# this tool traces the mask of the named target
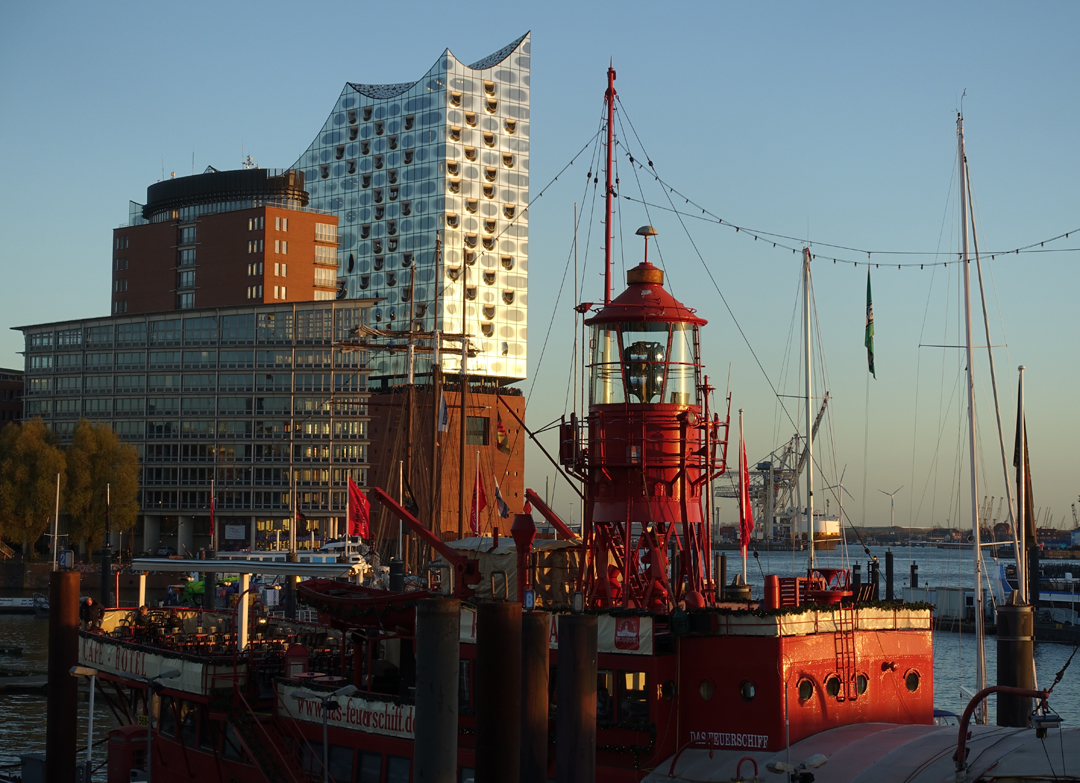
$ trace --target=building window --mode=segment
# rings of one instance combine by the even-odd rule
[[[196,229],[193,225],[192,226],[184,227],[179,230],[179,244],[183,245],[190,244],[194,244],[196,240]]]
[[[250,276],[262,276],[264,267],[262,262],[257,262],[255,263],[251,263],[247,265],[247,274]]]
[[[114,314],[126,313],[128,309],[127,302],[126,300],[118,300],[114,302]]]
[[[261,240],[252,240],[248,242],[248,253],[255,253],[263,251],[263,242],[265,241]]]
[[[249,218],[248,223],[249,230],[258,230],[263,229],[264,225],[264,217],[257,217]]]
[[[410,130],[414,127],[415,119],[415,115],[405,115],[404,122],[404,130]]]
[[[263,293],[263,285],[256,285],[254,286],[249,286],[247,290],[247,299],[262,299]]]
[[[193,266],[195,265],[196,251],[193,247],[189,249],[184,249],[179,251],[178,256],[178,266],[182,267]]]
[[[282,277],[287,276],[287,264],[283,263],[275,263],[275,276]]]
[[[286,286],[274,286],[274,299],[279,300],[286,300],[287,297]]]
[[[316,268],[314,271],[314,282],[315,286],[330,287],[336,287],[337,282],[336,277],[336,269]]]
[[[178,272],[177,289],[193,288],[195,285],[195,270],[187,270]]]
[[[288,242],[285,240],[275,240],[275,253],[284,255],[288,253]]]
[[[129,244],[129,239],[125,235],[120,237],[114,237],[114,249],[124,249],[128,248]]]
[[[275,220],[275,229],[279,231],[288,232],[288,218],[276,217]]]
[[[466,423],[466,445],[481,445],[486,446],[489,442],[489,419],[485,417],[468,416]]]

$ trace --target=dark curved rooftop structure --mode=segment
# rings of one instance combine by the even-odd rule
[[[247,201],[258,202],[271,202],[294,207],[306,207],[309,199],[303,171],[291,169],[282,171],[256,168],[227,171],[219,171],[211,167],[203,174],[165,180],[147,187],[147,200],[142,209],[143,218],[152,221],[155,215],[197,205]]]

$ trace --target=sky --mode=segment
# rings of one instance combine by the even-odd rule
[[[663,264],[671,292],[707,320],[701,350],[714,387],[732,392],[732,422],[745,409],[747,452],[755,462],[790,438],[801,412],[798,316],[800,257],[784,247],[812,247],[815,311],[815,397],[830,393],[829,413],[819,435],[820,485],[843,477],[846,510],[857,526],[889,523],[889,493],[896,489],[896,524],[970,526],[966,455],[962,352],[950,347],[963,342],[960,267],[929,266],[955,258],[959,245],[955,118],[962,99],[979,243],[985,254],[1035,244],[1080,228],[1080,96],[1075,39],[1080,13],[1077,3],[597,3],[263,3],[105,4],[40,2],[0,4],[0,140],[9,184],[0,195],[0,312],[7,327],[108,313],[111,230],[127,221],[128,205],[164,176],[238,167],[246,154],[263,167],[288,167],[311,142],[347,81],[378,83],[418,80],[446,48],[469,63],[532,31],[529,379],[520,385],[529,396],[528,423],[538,429],[570,412],[566,401],[573,358],[573,208],[579,204],[580,300],[602,297],[599,191],[586,181],[592,147],[559,175],[596,134],[609,61],[617,68],[620,198],[615,222],[615,289],[642,252],[633,230],[649,222],[660,232],[652,260]],[[1000,255],[982,264],[1006,443],[1011,455],[1018,365],[1024,364],[1035,505],[1072,525],[1071,507],[1080,492],[1076,446],[1080,441],[1080,352],[1076,340],[1079,251]],[[976,356],[980,497],[1005,495],[985,347]],[[537,449],[529,447],[526,478],[540,492],[550,476],[557,510],[569,514],[570,493]],[[878,376],[868,380],[863,344],[867,250],[871,251]],[[22,367],[20,334],[0,330],[0,366]],[[1040,249],[1080,248],[1080,232]],[[647,160],[674,195],[628,159]],[[975,288],[975,345],[986,345]],[[723,503],[723,520],[734,521],[733,506]]]

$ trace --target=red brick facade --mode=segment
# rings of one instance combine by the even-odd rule
[[[113,315],[250,304],[334,299],[337,279],[336,240],[338,217],[269,206],[201,216],[193,222],[169,221],[114,229],[112,273],[112,311]],[[316,240],[316,223],[334,226],[328,241]],[[194,227],[194,242],[187,242],[183,231]]]

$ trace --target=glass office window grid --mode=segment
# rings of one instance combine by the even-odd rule
[[[459,62],[449,51],[416,83],[381,85],[347,84],[321,130],[294,168],[303,169],[311,207],[339,216],[338,270],[347,298],[384,297],[372,311],[372,327],[393,330],[417,329],[461,332],[465,293],[464,324],[480,353],[468,362],[469,373],[504,380],[524,379],[526,371],[527,305],[529,162],[530,39],[527,35],[472,66]],[[404,354],[374,356],[371,374],[377,378],[402,378],[406,373]],[[444,354],[443,368],[457,373],[459,358],[451,351]],[[437,233],[444,237],[440,269],[434,268]],[[418,359],[417,372],[428,372],[427,360]]]
[[[310,517],[345,517],[345,477],[366,478],[367,352],[333,350],[333,344],[347,338],[355,326],[368,323],[371,303],[363,300],[194,311],[180,319],[161,315],[101,319],[25,328],[27,415],[41,415],[64,441],[70,441],[79,417],[107,423],[125,440],[138,448],[143,469],[142,513],[156,515],[206,512],[207,505],[179,488],[199,484],[206,493],[211,475],[219,475],[218,508],[232,512],[225,522],[284,515],[289,506],[281,506],[281,483],[287,488],[292,464],[303,464],[309,478],[298,507]],[[275,473],[252,468],[265,462],[279,465]],[[202,482],[192,466],[209,463]]]

